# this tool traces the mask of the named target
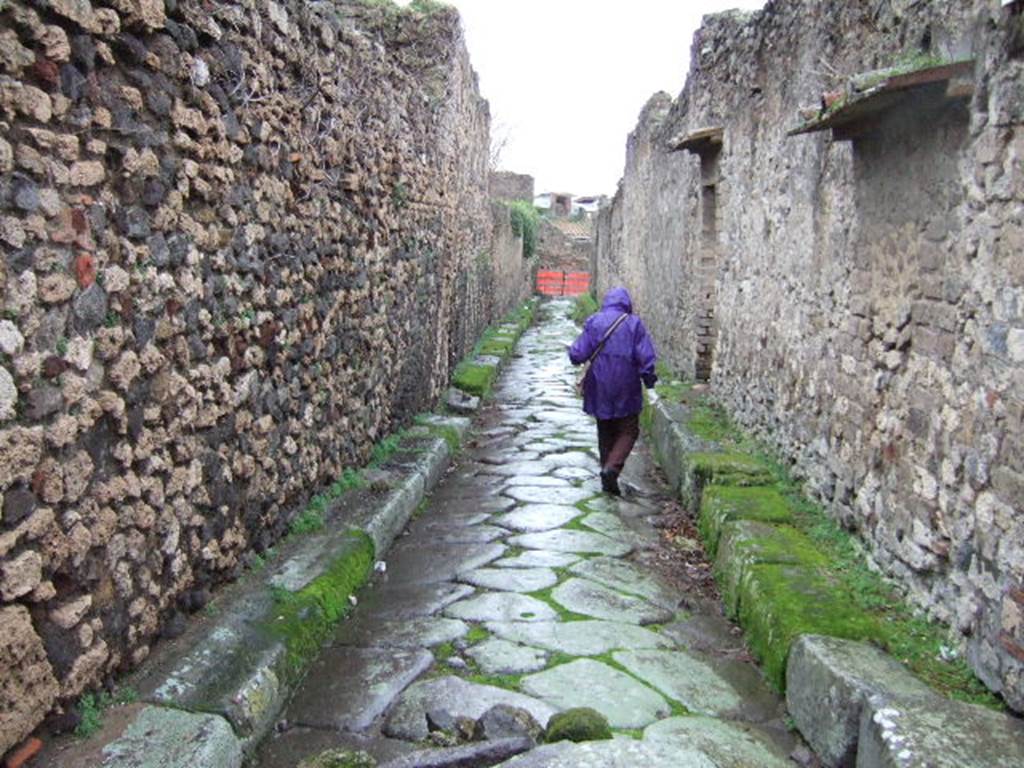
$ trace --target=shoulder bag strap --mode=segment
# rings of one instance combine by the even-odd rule
[[[614,332],[622,323],[628,317],[628,313],[623,313],[609,328],[602,337],[594,351],[588,359],[587,361],[587,365],[591,364],[598,355],[607,341]]]

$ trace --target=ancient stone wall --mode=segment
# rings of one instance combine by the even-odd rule
[[[534,178],[530,175],[504,171],[499,171],[490,173],[490,195],[492,199],[509,201],[522,200],[532,204],[534,197]]]
[[[919,605],[949,625],[976,672],[1016,708],[1024,708],[1024,423],[1024,261],[1021,257],[1024,190],[1024,70],[1018,9],[987,1],[849,3],[838,0],[775,0],[759,13],[709,16],[694,40],[691,75],[677,100],[658,95],[649,103],[629,141],[624,183],[599,222],[595,261],[599,289],[620,281],[632,288],[663,356],[677,369],[698,377],[704,364],[714,391],[742,422],[780,449],[839,520],[864,537],[880,567],[900,581]],[[905,91],[860,125],[853,140],[826,132],[788,137],[802,107],[817,104],[852,75],[910,59],[921,50],[944,60],[974,59],[966,81]],[[708,140],[707,129],[721,128],[720,143]]]
[[[437,401],[452,368],[484,329],[530,289],[518,242],[487,202],[489,110],[480,98],[455,11],[424,3],[404,12],[383,3],[161,0],[0,2],[0,287],[0,616],[0,754],[56,703],[143,659],[170,616],[203,606],[213,585],[238,574],[244,553],[263,550],[279,539],[311,493],[367,458],[373,443]]]

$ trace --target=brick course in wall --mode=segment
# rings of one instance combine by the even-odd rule
[[[1018,710],[1024,709],[1024,442],[1024,267],[1021,213],[1024,196],[1024,64],[1019,9],[988,2],[848,3],[837,0],[777,0],[759,12],[708,16],[694,41],[690,76],[678,99],[659,93],[647,104],[627,145],[625,177],[614,202],[599,217],[594,263],[600,290],[620,282],[630,287],[663,355],[675,369],[698,376],[702,341],[709,341],[711,387],[742,423],[780,450],[839,521],[865,539],[877,563],[903,585],[914,602],[951,627],[951,634],[981,678]],[[788,137],[803,108],[820,106],[823,94],[846,87],[849,76],[897,63],[922,50],[944,60],[973,59],[967,86],[953,99],[934,86],[909,90],[872,118],[852,140],[828,131]],[[720,127],[722,142],[712,169],[695,138]]]
[[[0,510],[0,657],[0,754],[26,734],[52,706],[143,660],[171,616],[203,606],[213,586],[238,574],[245,554],[274,544],[312,493],[368,457],[372,444],[437,401],[455,364],[487,326],[529,291],[529,272],[504,210],[487,202],[489,113],[477,90],[456,13],[446,8],[417,12],[377,3],[246,0],[236,3],[58,0],[36,3],[0,2]]]

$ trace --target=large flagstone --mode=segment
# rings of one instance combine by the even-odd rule
[[[593,512],[582,518],[580,522],[587,527],[612,538],[622,540],[638,546],[645,546],[650,545],[657,541],[657,533],[650,528],[643,532],[633,530],[624,524],[619,516],[608,512]]]
[[[604,714],[613,728],[641,728],[670,713],[670,707],[662,696],[628,675],[600,662],[588,659],[579,659],[523,678],[521,684],[523,691],[540,699],[559,710],[575,707],[591,707]]]
[[[421,742],[428,734],[426,711],[443,710],[455,717],[478,718],[491,707],[497,704],[505,704],[526,709],[541,724],[545,724],[556,709],[535,698],[501,688],[470,683],[453,676],[445,677],[414,683],[400,696],[384,724],[383,733],[388,736]]]
[[[572,505],[590,498],[594,495],[591,491],[577,488],[572,486],[557,487],[516,486],[507,488],[503,491],[505,495],[518,501],[534,503],[544,503]]]
[[[543,550],[527,550],[518,555],[510,557],[505,557],[493,562],[494,567],[513,568],[529,568],[542,567],[559,568],[568,566],[577,562],[581,559],[579,555],[571,553],[556,552]]]
[[[446,542],[427,542],[406,538],[389,553],[387,576],[388,583],[426,583],[452,580],[458,573],[469,571],[487,564],[500,557],[505,551],[505,547],[498,543],[474,544]]]
[[[558,615],[548,604],[530,596],[507,592],[489,592],[452,604],[445,609],[445,615],[453,618],[479,622],[490,621],[545,621],[555,619]]]
[[[548,588],[556,584],[559,578],[550,568],[482,568],[460,575],[460,580],[477,587],[493,590],[508,592],[529,593]]]
[[[782,741],[753,726],[708,717],[696,716],[667,718],[651,725],[645,730],[643,741],[652,746],[674,749],[696,749],[708,755],[718,768],[793,768],[793,763],[787,758],[792,747],[778,743]]]
[[[289,705],[289,717],[298,725],[349,731],[360,731],[366,729],[410,683],[429,668],[433,662],[433,655],[427,650],[395,649],[383,654],[379,649],[344,648],[327,648],[314,663],[303,685]],[[359,690],[360,696],[349,695],[352,690]]]
[[[496,768],[721,768],[701,752],[686,748],[680,749],[659,744],[652,744],[628,738],[619,738],[612,740],[575,743],[567,741],[542,746],[500,764]],[[753,763],[744,768],[754,768],[758,763]]]
[[[516,531],[527,532],[534,532],[552,530],[560,527],[582,514],[578,508],[573,506],[540,503],[521,506],[507,513],[494,518],[493,523]]]
[[[639,626],[598,620],[584,620],[567,622],[488,622],[485,627],[494,635],[508,640],[575,656],[597,656],[617,649],[674,648],[674,643],[669,639],[655,632]]]
[[[619,591],[640,596],[661,607],[673,610],[677,607],[682,596],[678,591],[669,587],[643,569],[631,563],[617,558],[597,557],[579,562],[570,567],[570,571],[577,575]]]
[[[340,625],[334,642],[339,645],[360,646],[385,646],[430,647],[453,641],[465,636],[469,629],[467,624],[458,620],[430,616],[412,619],[392,620],[381,620],[373,614],[366,614],[364,619],[348,622],[344,622]]]
[[[551,598],[568,610],[579,614],[622,623],[644,625],[666,623],[674,618],[673,612],[654,605],[640,598],[615,591],[595,582],[579,578],[570,578],[554,589],[551,594]]]
[[[476,661],[483,674],[521,674],[539,671],[545,667],[547,662],[547,655],[545,651],[532,648],[505,640],[492,638],[469,649],[466,653]]]
[[[508,540],[509,544],[530,549],[587,554],[600,554],[616,556],[624,556],[632,552],[632,546],[628,543],[611,539],[601,534],[584,531],[559,529],[545,532],[528,533],[513,537]]]

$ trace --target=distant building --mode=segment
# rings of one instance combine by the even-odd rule
[[[607,196],[603,195],[595,196],[578,196],[573,198],[572,203],[572,214],[576,215],[581,211],[589,217],[596,215],[601,206],[608,202]]]
[[[538,208],[548,212],[551,216],[560,217],[566,217],[571,216],[573,196],[568,193],[561,193],[545,192],[534,197],[534,205]]]

